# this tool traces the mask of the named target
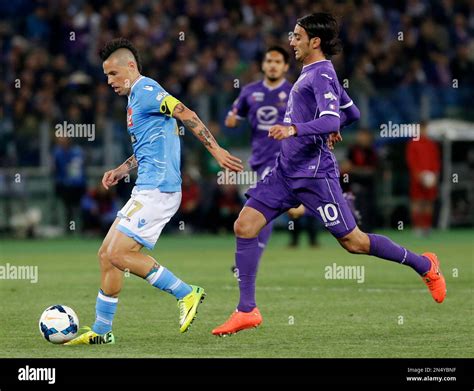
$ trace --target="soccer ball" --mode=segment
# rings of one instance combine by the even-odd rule
[[[79,321],[75,312],[69,307],[62,305],[54,305],[47,308],[42,314],[39,321],[39,329],[42,336],[48,341],[55,344],[62,344],[71,340],[76,337],[79,327]]]

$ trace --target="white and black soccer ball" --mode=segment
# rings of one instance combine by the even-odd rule
[[[47,308],[42,314],[39,321],[39,329],[42,336],[48,341],[55,344],[62,344],[71,340],[76,337],[79,327],[79,321],[75,312],[69,307],[62,305],[54,305]]]

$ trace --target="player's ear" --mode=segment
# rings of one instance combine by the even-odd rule
[[[287,62],[284,67],[284,71],[285,73],[288,72],[289,68],[289,64]]]
[[[322,40],[318,37],[314,37],[310,40],[313,40],[312,44],[311,42],[311,47],[314,49],[318,49],[316,48],[320,47],[321,41]]]

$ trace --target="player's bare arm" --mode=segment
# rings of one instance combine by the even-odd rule
[[[138,166],[138,164],[134,155],[131,155],[126,161],[116,168],[112,170],[107,171],[104,175],[102,179],[102,183],[104,188],[108,190],[110,186],[114,186],[122,179],[132,170]]]
[[[193,132],[194,135],[198,138],[219,164],[221,168],[226,168],[230,170],[238,172],[243,170],[242,160],[232,155],[225,149],[221,148],[211,133],[199,118],[196,113],[191,110],[181,103],[176,105],[173,111],[173,117],[180,120],[186,128]]]

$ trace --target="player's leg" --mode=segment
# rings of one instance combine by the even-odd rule
[[[412,224],[413,229],[416,235],[421,234],[423,225],[423,222],[422,201],[418,199],[411,199],[410,207]]]
[[[423,226],[424,234],[428,235],[433,225],[434,201],[430,199],[425,199],[422,204]]]
[[[318,179],[319,186],[304,193],[302,199],[306,207],[313,210],[318,218],[324,223],[326,227],[347,251],[354,254],[365,254],[407,265],[413,268],[423,279],[428,286],[435,301],[442,302],[446,292],[444,279],[439,270],[439,261],[434,253],[426,253],[419,255],[414,253],[392,241],[388,237],[381,235],[364,233],[357,227],[353,216],[344,198],[338,180],[331,178]]]
[[[234,225],[234,231],[236,238],[236,245],[235,262],[239,285],[240,294],[240,298],[237,310],[243,312],[250,312],[256,307],[255,294],[255,285],[259,262],[261,255],[261,249],[259,245],[259,232],[266,226],[267,222],[264,215],[259,211],[250,206],[244,206],[237,219]]]
[[[114,337],[112,333],[112,325],[118,303],[118,296],[122,288],[123,282],[123,271],[114,266],[106,256],[106,250],[110,244],[120,219],[116,218],[105,237],[99,250],[98,255],[101,274],[101,282],[100,287],[96,301],[95,311],[96,315],[92,328],[84,327],[85,332],[65,345],[94,344],[107,344],[114,343]]]
[[[98,254],[101,276],[101,283],[100,288],[103,293],[108,296],[117,298],[122,288],[123,282],[123,272],[111,263],[106,256],[106,250],[110,244],[112,236],[120,220],[119,218],[116,218],[110,228],[99,249]]]
[[[419,180],[416,176],[412,175],[410,182],[410,208],[412,224],[413,230],[416,235],[421,235],[423,232],[424,219],[423,218],[423,199],[426,192],[424,188]]]
[[[107,250],[108,259],[117,267],[122,270],[128,269],[132,273],[143,278],[153,286],[174,296],[178,300],[180,332],[186,332],[197,314],[197,308],[205,296],[204,290],[199,286],[189,285],[177,277],[173,273],[150,256],[142,254],[134,249],[120,246],[113,239]],[[131,243],[136,242],[150,249],[154,247],[164,227],[177,211],[181,201],[181,193],[164,193],[157,189],[151,190],[133,190],[130,205],[126,205],[119,213],[121,220],[113,237],[125,244],[127,240]]]
[[[259,210],[254,209],[255,203],[248,207],[249,201],[240,213],[234,225],[234,232],[236,236],[236,250],[235,255],[236,275],[238,280],[240,296],[238,305],[236,310],[226,322],[212,330],[212,334],[221,336],[235,333],[242,330],[259,326],[262,322],[262,317],[256,305],[255,294],[255,288],[256,278],[261,252],[259,246],[258,235],[261,230],[267,223],[265,216]]]
[[[105,256],[105,249],[109,246],[120,219],[116,218],[109,230],[98,252],[99,263],[101,274],[101,283],[96,302],[96,318],[91,330],[100,335],[104,335],[112,330],[112,324],[118,303],[118,296],[122,288],[123,282],[123,272],[112,264]]]
[[[261,229],[258,235],[259,251],[259,260],[260,260],[267,245],[271,236],[273,229],[273,221],[268,221],[266,225]],[[265,164],[257,169],[257,174],[262,180],[270,173],[273,166],[273,161],[272,164]]]
[[[357,228],[349,234],[338,239],[340,244],[348,251],[355,254],[368,254],[383,259],[392,261],[409,266],[415,270],[422,278],[428,287],[434,300],[439,303],[443,302],[446,295],[446,285],[445,280],[439,268],[439,261],[436,254],[428,252],[421,254],[416,254],[394,242],[386,236],[375,234],[365,234]]]
[[[246,194],[250,197],[240,214],[234,225],[234,231],[236,239],[235,265],[236,263],[240,295],[237,311],[232,314],[229,320],[212,331],[213,335],[225,335],[235,333],[241,330],[258,326],[262,323],[262,318],[256,304],[255,294],[256,286],[256,279],[259,261],[258,235],[263,227],[291,207],[296,205],[296,201],[289,197],[287,187],[281,183],[281,178],[277,175],[269,174],[263,181],[259,182],[255,188],[249,190]]]

